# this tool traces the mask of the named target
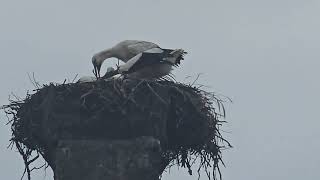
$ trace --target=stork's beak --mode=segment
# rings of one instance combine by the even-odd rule
[[[100,73],[101,65],[94,65],[94,75],[98,78],[100,78]]]
[[[97,68],[98,77],[100,78],[101,77],[100,74],[101,65],[99,65],[95,68]]]
[[[93,64],[94,69],[93,70],[94,75],[97,77],[98,77],[97,74],[96,66],[94,65]]]

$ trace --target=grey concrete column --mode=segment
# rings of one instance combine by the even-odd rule
[[[55,155],[55,168],[54,172],[55,176],[54,180],[158,180],[163,169],[161,163],[161,150],[159,141],[151,137],[142,137],[130,140],[64,140],[59,142]]]

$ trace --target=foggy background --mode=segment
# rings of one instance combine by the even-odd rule
[[[218,0],[188,1],[184,0],[102,1],[59,0],[51,1],[38,0],[18,1],[10,1],[0,0],[0,81],[2,82],[0,90],[0,104],[8,104],[8,95],[12,92],[22,97],[33,87],[26,74],[34,72],[39,83],[62,82],[66,79],[72,80],[76,74],[80,76],[92,74],[91,56],[95,53],[109,47],[122,40],[129,39],[145,40],[154,42],[165,48],[183,48],[189,52],[180,68],[173,70],[177,80],[184,81],[186,76],[196,77],[198,73],[204,73],[197,82],[209,86],[211,90],[233,98],[234,103],[227,105],[227,124],[222,128],[228,133],[223,133],[235,147],[222,153],[227,168],[222,168],[224,180],[284,180],[319,179],[320,155],[319,107],[320,95],[319,73],[320,63],[320,20],[320,0]],[[19,180],[25,167],[19,153],[5,148],[11,135],[9,126],[5,126],[7,119],[2,111],[0,117],[0,179]],[[197,176],[189,176],[186,169],[172,169],[170,174],[164,174],[163,180],[196,180]],[[42,170],[33,172],[34,180],[52,180],[52,174],[49,169],[46,174]],[[103,68],[115,65],[116,59],[104,64]],[[202,179],[206,179],[203,174]]]

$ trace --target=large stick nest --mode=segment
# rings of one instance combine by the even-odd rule
[[[54,171],[55,168],[53,153],[59,139],[125,139],[143,136],[152,136],[160,140],[163,153],[163,160],[164,168],[175,164],[188,169],[189,174],[192,174],[192,166],[197,158],[201,162],[197,168],[198,174],[201,169],[205,169],[209,178],[212,177],[216,180],[218,173],[221,177],[219,162],[223,163],[221,157],[221,149],[232,146],[220,135],[219,128],[224,121],[219,120],[225,116],[224,108],[221,100],[214,95],[193,86],[170,81],[159,81],[131,80],[120,80],[100,81],[89,83],[49,84],[36,89],[34,94],[28,94],[24,100],[11,100],[10,104],[4,107],[7,114],[12,115],[11,121],[12,136],[11,141],[17,148],[24,160],[29,179],[32,169],[28,166],[41,154]]]

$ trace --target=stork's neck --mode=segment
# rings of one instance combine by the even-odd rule
[[[99,62],[100,60],[101,64],[103,61],[109,58],[115,57],[114,51],[113,48],[109,48],[109,49],[104,50],[96,54],[95,56]]]

